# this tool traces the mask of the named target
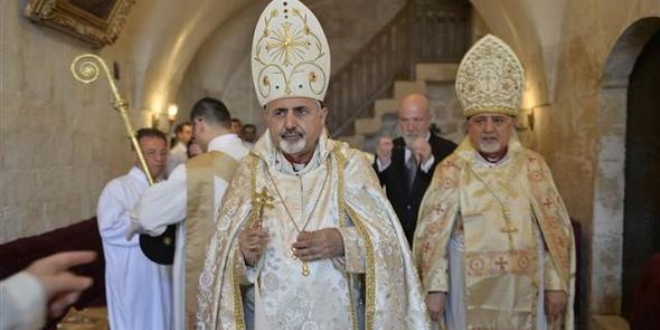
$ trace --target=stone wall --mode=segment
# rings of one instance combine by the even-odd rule
[[[258,2],[234,17],[212,34],[200,49],[183,79],[179,92],[178,101],[185,117],[193,103],[202,96],[211,96],[221,98],[228,106],[232,114],[246,123],[253,123],[257,125],[260,133],[264,131],[259,105],[254,92],[250,64],[250,53],[254,29],[257,20],[266,3]],[[325,31],[331,50],[331,62],[333,73],[349,60],[353,54],[395,15],[404,6],[405,0],[326,0],[324,1],[304,1],[318,18]]]
[[[202,7],[179,10],[181,3],[173,0],[163,1],[144,0],[137,2],[117,43],[101,50],[93,50],[85,43],[56,31],[29,22],[22,14],[27,1],[5,1],[0,4],[0,139],[2,171],[0,177],[0,243],[54,229],[94,215],[98,196],[106,181],[125,172],[130,166],[130,152],[126,133],[119,117],[110,107],[112,95],[105,79],[91,85],[82,85],[70,77],[69,64],[74,57],[82,53],[93,52],[105,58],[109,64],[117,62],[121,75],[119,87],[124,97],[134,106],[128,111],[135,129],[150,124],[151,110],[164,110],[152,100],[173,100],[179,95],[180,114],[178,121],[184,121],[191,105],[199,96],[210,95],[226,99],[229,106],[243,121],[260,123],[259,109],[253,91],[248,57],[255,21],[266,3],[257,0],[205,1]],[[339,67],[404,4],[404,0],[377,1],[373,0],[311,0],[306,2],[317,13],[331,35],[330,43],[334,44],[333,65]],[[206,42],[198,42],[210,27],[217,30]],[[215,15],[206,9],[222,4],[224,10]],[[170,94],[163,85],[180,87]],[[179,85],[179,74],[186,73],[186,80]],[[167,129],[164,116],[161,116],[161,129]],[[187,58],[197,56],[190,66]],[[162,49],[163,45],[171,45],[171,50]]]
[[[2,1],[0,5],[0,150],[0,243],[62,227],[95,215],[98,195],[106,182],[129,168],[129,145],[118,115],[110,108],[111,92],[105,80],[89,85],[83,85],[75,81],[69,72],[69,66],[73,58],[82,53],[95,52],[87,44],[58,32],[30,22],[21,15],[26,1]],[[122,61],[121,44],[97,54]],[[127,65],[122,72],[122,84],[129,87],[131,72]],[[133,111],[134,122],[141,123],[141,115]]]
[[[623,166],[626,109],[625,92],[629,71],[617,73],[626,80],[626,86],[608,79],[607,64],[618,40],[630,26],[644,17],[660,15],[660,3],[652,0],[641,0],[622,2],[614,0],[567,2],[563,22],[562,37],[557,58],[554,104],[551,108],[539,111],[538,122],[540,126],[538,133],[539,149],[548,159],[559,188],[565,198],[571,214],[582,223],[584,230],[587,290],[590,312],[600,314],[619,314],[621,298],[622,246],[622,219],[624,177]],[[626,60],[613,62],[614,67],[624,68],[623,64],[635,61],[638,54],[627,50],[623,56]]]

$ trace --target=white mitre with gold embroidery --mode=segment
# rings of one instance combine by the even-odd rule
[[[330,55],[329,46],[319,21],[309,9],[298,0],[273,0],[263,11],[255,29],[252,50],[252,70],[253,80],[259,102],[263,106],[276,99],[291,97],[307,97],[323,101],[328,87],[330,71]]]
[[[456,92],[461,103],[466,117],[481,113],[502,113],[517,117],[524,87],[524,69],[512,49],[501,39],[489,34],[478,41],[468,52],[461,61],[456,78]]]

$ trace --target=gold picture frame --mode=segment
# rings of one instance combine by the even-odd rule
[[[121,32],[131,8],[135,4],[135,0],[29,0],[24,13],[30,20],[64,32],[89,43],[94,47],[99,48],[114,43]]]

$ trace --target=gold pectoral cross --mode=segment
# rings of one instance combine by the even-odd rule
[[[500,232],[508,234],[514,233],[518,231],[517,227],[514,226],[510,224],[507,224],[506,226],[500,229]]]
[[[258,213],[256,216],[255,221],[253,225],[257,228],[261,228],[263,223],[263,218],[264,208],[273,208],[273,204],[274,198],[269,195],[265,187],[262,187],[261,193],[253,192],[253,209],[257,209]]]
[[[502,210],[506,222],[506,226],[500,229],[500,232],[508,234],[511,234],[517,232],[518,230],[513,224],[512,226],[510,215],[510,210],[509,208],[505,206]]]
[[[303,262],[302,267],[302,275],[306,277],[311,273],[308,262]]]
[[[302,264],[302,275],[306,277],[310,275],[311,271],[309,267],[309,263],[305,261],[303,261]],[[292,246],[291,250],[293,259],[298,259],[295,255],[295,250]]]

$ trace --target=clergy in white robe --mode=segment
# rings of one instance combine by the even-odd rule
[[[194,105],[191,114],[194,138],[206,152],[186,162],[174,170],[167,181],[154,185],[145,192],[131,213],[134,231],[156,236],[162,234],[168,225],[178,224],[177,229],[173,269],[174,279],[174,328],[180,330],[193,328],[195,315],[198,281],[202,266],[208,237],[218,213],[220,202],[239,162],[248,152],[240,138],[229,131],[230,115],[222,101],[210,98],[203,98]]]
[[[97,218],[105,259],[105,281],[109,323],[112,330],[152,329],[156,330],[171,329],[172,307],[172,280],[171,267],[157,264],[148,259],[141,250],[137,236],[127,241],[126,234],[131,226],[129,212],[149,185],[145,174],[139,167],[136,155],[133,168],[125,175],[110,181],[103,190],[98,203]],[[166,139],[163,133],[154,129],[140,129],[137,135],[138,141],[142,150],[150,172],[155,179],[165,171],[167,155]]]
[[[549,169],[541,156],[521,145],[515,133],[514,124],[524,84],[522,67],[509,47],[497,37],[488,35],[475,44],[462,61],[457,76],[456,89],[467,119],[468,135],[453,153],[439,164],[423,200],[413,245],[414,256],[427,298],[426,302],[432,318],[446,324],[447,329],[540,330],[573,328],[572,307],[575,267],[575,247],[568,213],[554,183]]]
[[[190,122],[183,122],[185,123],[178,124],[175,128],[176,144],[170,149],[167,162],[167,172],[168,178],[174,170],[179,165],[185,162],[188,158],[188,153],[187,146],[192,137],[192,126]]]
[[[429,324],[418,279],[404,234],[393,210],[380,186],[376,175],[363,153],[327,137],[324,126],[329,110],[321,105],[328,82],[330,58],[328,45],[316,16],[297,0],[275,0],[266,7],[257,26],[253,46],[253,78],[268,129],[240,165],[224,198],[209,246],[200,280],[197,325],[199,329],[246,329],[241,291],[244,285],[254,285],[254,328],[258,330],[273,329],[427,329]]]
[[[175,168],[184,163],[188,159],[187,148],[186,144],[180,141],[178,141],[174,147],[169,151],[167,166],[167,171],[168,177],[171,175]]]

